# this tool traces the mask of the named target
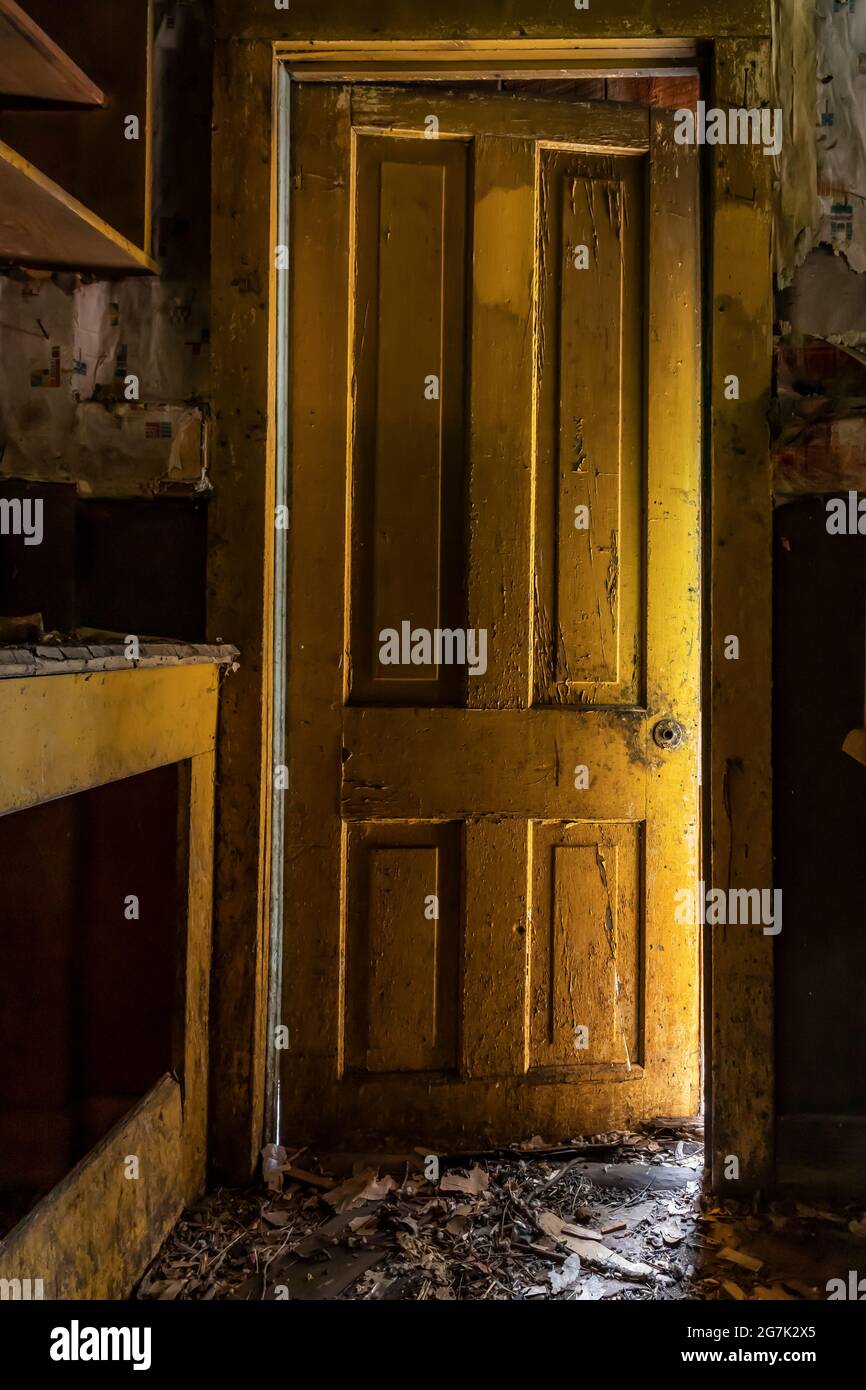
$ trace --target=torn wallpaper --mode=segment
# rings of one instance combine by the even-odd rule
[[[858,272],[866,271],[866,0],[817,0],[816,25],[818,84],[817,170],[822,219],[817,240],[829,243]]]

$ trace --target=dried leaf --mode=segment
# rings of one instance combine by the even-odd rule
[[[353,1218],[349,1223],[349,1229],[356,1234],[370,1234],[378,1229],[378,1216],[374,1213]],[[416,1230],[417,1230],[417,1223],[412,1223]],[[402,1218],[408,1222],[409,1218]]]
[[[672,1246],[678,1244],[682,1241],[684,1233],[678,1220],[673,1219],[664,1222],[659,1228],[659,1231],[665,1244]]]
[[[273,1227],[281,1228],[286,1226],[291,1219],[291,1213],[285,1210],[280,1209],[264,1210],[262,1216],[263,1220]]]
[[[388,1174],[380,1178],[375,1170],[370,1169],[348,1179],[337,1187],[322,1194],[322,1198],[338,1212],[344,1212],[360,1205],[365,1202],[384,1199],[396,1186],[394,1179]]]
[[[490,1181],[489,1176],[480,1166],[474,1165],[467,1176],[457,1172],[448,1172],[442,1178],[439,1185],[442,1192],[460,1192],[470,1195],[477,1195],[488,1190]]]

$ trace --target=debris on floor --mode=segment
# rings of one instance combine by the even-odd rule
[[[319,1154],[269,1145],[263,1152],[261,1188],[214,1191],[182,1217],[138,1287],[138,1299],[239,1300],[324,1299],[387,1300],[522,1300],[825,1299],[826,1279],[848,1268],[848,1246],[862,1239],[862,1211],[838,1211],[791,1202],[774,1202],[763,1212],[701,1195],[704,1157],[702,1135],[695,1120],[658,1120],[639,1133],[616,1133],[551,1145],[538,1138],[512,1148],[454,1154]]]

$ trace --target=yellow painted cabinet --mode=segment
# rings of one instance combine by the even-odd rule
[[[693,891],[698,874],[698,783],[700,558],[697,170],[694,150],[674,145],[671,117],[642,108],[448,92],[434,84],[404,89],[310,83],[293,88],[290,263],[291,533],[289,573],[288,792],[281,1111],[285,1136],[395,1135],[413,1143],[570,1134],[615,1127],[654,1113],[694,1113],[699,1103],[699,968],[696,926],[676,920],[677,890]]]

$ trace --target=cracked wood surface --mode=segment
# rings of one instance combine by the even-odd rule
[[[713,382],[712,387],[712,502],[711,799],[709,881],[722,888],[770,888],[773,880],[771,799],[772,575],[772,507],[768,417],[772,366],[771,163],[756,146],[717,147],[713,162],[712,189],[714,230],[712,269]],[[727,1156],[739,1159],[739,1179],[728,1184],[735,1193],[768,1186],[773,1170],[774,1053],[772,940],[756,928],[728,925],[712,931],[711,1040],[712,1171],[715,1188],[727,1186]],[[716,45],[713,99],[717,105],[761,105],[770,98],[769,45],[744,39]],[[731,371],[739,375],[740,399],[735,404],[724,399],[724,377]],[[724,658],[725,634],[739,636],[740,660]]]
[[[671,115],[640,109],[313,84],[295,88],[293,109],[292,372],[293,509],[289,620],[294,645],[288,708],[292,762],[286,833],[285,1050],[280,1094],[286,1133],[467,1136],[592,1130],[656,1112],[687,1113],[697,1108],[699,979],[696,926],[674,923],[675,894],[697,878],[699,369],[695,151],[673,145]],[[488,628],[487,670],[381,665],[378,632],[406,621],[414,627]],[[650,731],[662,715],[680,719],[687,737],[675,752],[658,749]],[[557,640],[540,660],[538,607],[555,595]],[[583,495],[594,513],[591,550],[572,518]],[[595,258],[592,272],[576,269],[572,252],[585,241]],[[439,117],[439,140],[422,138],[430,109]],[[432,373],[440,394],[424,395]]]

